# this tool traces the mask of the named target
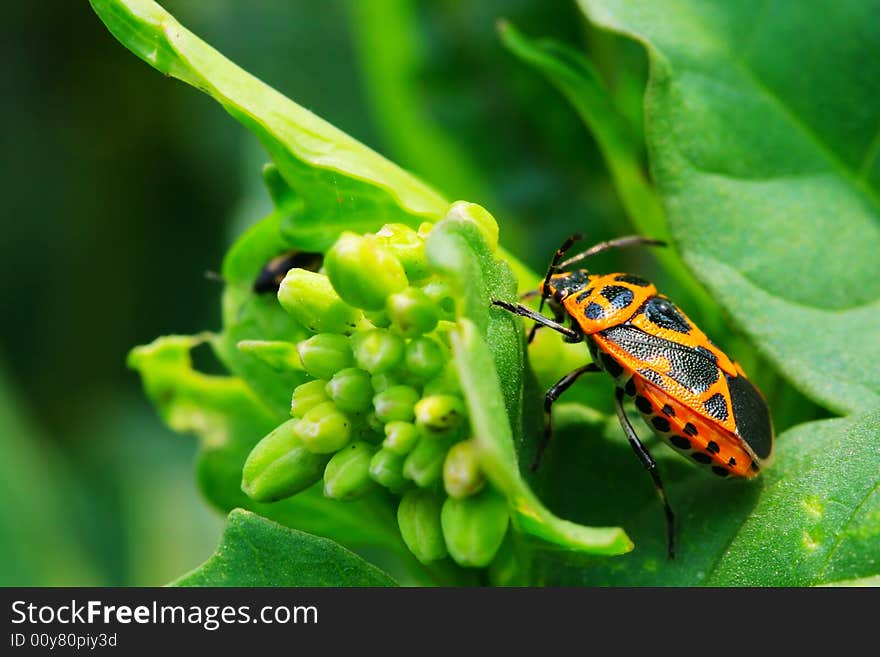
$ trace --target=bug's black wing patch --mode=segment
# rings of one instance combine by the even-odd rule
[[[669,329],[681,333],[686,334],[690,332],[690,326],[678,309],[672,303],[665,299],[658,297],[653,297],[644,305],[644,312],[649,321],[662,328]]]
[[[667,375],[685,387],[696,393],[704,392],[716,382],[720,375],[720,370],[714,361],[695,349],[649,334],[633,326],[622,325],[612,327],[600,333],[603,337],[614,343],[640,361],[649,369],[658,358],[668,359],[671,367]]]
[[[767,404],[750,381],[743,376],[726,376],[732,403],[734,418],[738,435],[744,440],[759,458],[766,459],[772,451],[773,432]]]

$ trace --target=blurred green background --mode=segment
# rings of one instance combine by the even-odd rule
[[[243,228],[269,211],[269,197],[261,188],[260,166],[266,159],[254,139],[204,95],[155,73],[116,42],[83,1],[76,3],[4,3],[4,80],[2,176],[4,206],[0,270],[0,585],[161,585],[201,563],[219,539],[223,519],[200,499],[191,473],[196,443],[165,430],[125,363],[126,351],[159,335],[219,328],[219,287],[204,272],[218,270],[226,247]],[[449,197],[477,201],[492,211],[502,226],[502,243],[539,271],[561,238],[578,229],[595,241],[630,231],[595,144],[580,120],[549,84],[503,49],[495,25],[503,16],[531,36],[548,35],[588,51],[635,130],[640,131],[645,62],[638,47],[587,28],[574,3],[567,0],[400,1],[276,0],[257,3],[185,0],[163,3],[185,25],[248,70],[340,128],[418,174]],[[637,258],[640,272],[652,273],[644,254],[617,255],[616,267]]]

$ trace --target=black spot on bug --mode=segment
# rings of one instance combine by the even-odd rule
[[[615,359],[606,353],[602,352],[600,355],[605,370],[612,376],[616,378],[623,373],[624,369]]]
[[[608,300],[613,309],[618,310],[625,308],[633,302],[634,298],[634,293],[629,289],[622,286],[610,285],[602,288],[600,294]]]
[[[323,257],[322,253],[291,250],[271,259],[259,272],[252,285],[252,291],[258,294],[270,293],[277,293],[281,283],[284,277],[290,269],[297,268],[315,272],[319,270],[323,264]]]
[[[671,417],[675,417],[675,409],[668,404],[665,404],[661,410],[664,415]]]
[[[644,312],[649,321],[662,328],[668,329],[685,334],[690,333],[691,327],[677,308],[672,303],[665,299],[658,297],[654,297],[645,304]]]
[[[684,432],[691,436],[695,436],[698,435],[698,431],[695,425],[691,422],[687,422],[684,428]]]
[[[638,276],[629,274],[621,274],[616,276],[614,280],[628,283],[636,286],[643,287],[648,287],[652,284],[650,282]]]
[[[717,365],[717,358],[715,354],[711,351],[702,346],[698,346],[694,348],[698,352],[703,355]]]
[[[728,464],[731,468],[732,467],[736,466],[737,463],[735,458],[734,457],[730,457]]]
[[[767,458],[772,450],[773,432],[769,411],[766,403],[754,386],[743,376],[726,376],[732,402],[734,419],[737,433],[749,446],[759,458]]]
[[[634,397],[636,393],[635,382],[632,376],[627,382],[624,388],[624,392],[630,397]]]
[[[723,421],[727,420],[728,416],[728,406],[724,396],[720,393],[716,393],[703,403],[704,407],[709,415],[716,419]]]
[[[653,407],[650,401],[646,398],[640,395],[635,397],[635,404],[639,411],[646,414],[649,414],[653,412]]]
[[[709,464],[712,460],[710,456],[704,453],[700,452],[696,452],[692,454],[692,458],[699,463],[704,464]]]
[[[750,469],[755,472],[758,472],[760,469],[760,465],[759,467],[758,463],[753,460],[750,465]]]
[[[642,368],[637,371],[641,376],[655,385],[661,389],[665,389],[666,385],[661,375],[655,371],[648,368]]]
[[[721,466],[712,466],[713,473],[723,478],[728,476],[730,474],[728,470]]]
[[[669,421],[665,418],[660,416],[656,416],[651,419],[652,426],[659,431],[665,433],[670,430],[670,425]]]
[[[586,318],[593,320],[598,320],[604,318],[605,313],[602,306],[594,302],[590,302],[584,309],[584,314]]]
[[[719,379],[720,371],[714,361],[695,349],[648,333],[632,325],[622,324],[603,330],[600,335],[617,345],[634,358],[649,365],[659,359],[667,360],[670,368],[665,374],[685,387],[696,393],[705,392]],[[651,370],[649,366],[638,371],[646,378],[653,376],[644,373]],[[654,377],[660,377],[655,372]]]
[[[582,303],[593,294],[594,290],[593,288],[590,288],[585,291],[581,293],[575,298],[578,303]]]
[[[683,450],[691,449],[691,442],[686,437],[678,435],[674,435],[670,437],[670,442],[676,447]]]
[[[709,441],[706,448],[708,452],[716,454],[720,452],[720,448],[718,444],[714,441]]]

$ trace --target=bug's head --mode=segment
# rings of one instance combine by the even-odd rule
[[[560,302],[572,294],[584,289],[589,285],[590,279],[588,272],[584,269],[580,269],[572,272],[563,272],[554,274],[550,277],[546,291],[542,282],[539,292],[547,298]]]

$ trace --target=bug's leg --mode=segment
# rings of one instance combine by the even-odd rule
[[[643,465],[647,469],[653,480],[655,488],[664,507],[666,518],[667,532],[668,557],[674,560],[675,550],[674,514],[669,504],[658,470],[656,462],[641,442],[626,415],[623,406],[623,389],[617,388],[615,393],[616,409],[619,420],[633,450]]]
[[[549,442],[552,435],[552,417],[551,413],[553,404],[559,397],[564,392],[583,374],[589,372],[598,372],[602,370],[594,363],[590,363],[568,373],[563,377],[546,392],[544,404],[545,420],[544,430],[541,441],[538,446],[535,458],[531,466],[531,471],[536,472],[540,466],[543,454]]]
[[[630,235],[598,243],[585,251],[570,258],[558,265],[558,269],[563,269],[568,267],[575,263],[602,252],[614,248],[618,248],[638,245],[657,246],[666,246],[666,242],[657,239],[647,238],[637,235]]]
[[[582,234],[576,233],[567,238],[556,251],[549,267],[547,271],[541,287],[541,298],[538,311],[540,313],[543,309],[545,301],[549,298],[548,290],[550,281],[552,277],[559,269],[558,263],[567,251],[578,241],[582,239]],[[538,325],[534,325],[529,333],[527,341],[529,344],[533,341]]]
[[[513,304],[500,300],[493,300],[492,304],[502,308],[514,314],[528,318],[533,320],[539,324],[555,330],[574,342],[579,342],[583,340],[583,334],[573,329],[566,327],[561,324],[550,319],[537,312],[532,310],[521,304]]]

